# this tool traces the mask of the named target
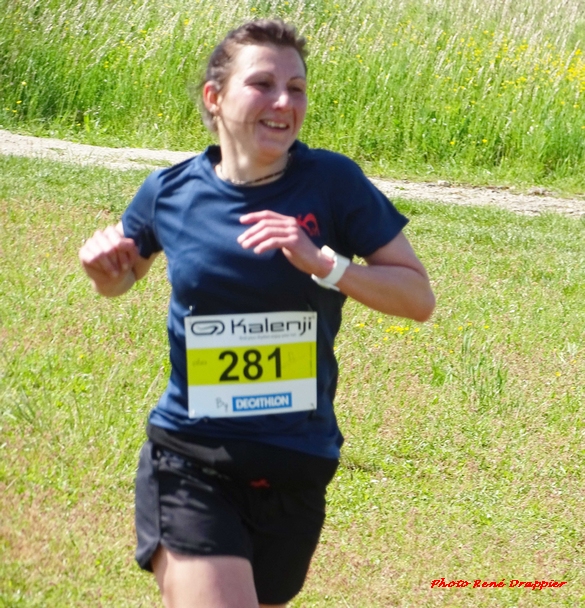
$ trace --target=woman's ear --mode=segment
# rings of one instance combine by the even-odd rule
[[[219,92],[217,83],[213,81],[207,81],[203,86],[202,95],[203,93],[203,102],[206,108],[213,116],[217,116],[219,111]]]

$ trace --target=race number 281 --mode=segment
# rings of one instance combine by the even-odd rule
[[[256,349],[250,349],[243,352],[243,364],[242,373],[245,378],[252,381],[261,379],[263,375],[264,369],[261,364],[262,354],[260,350]],[[233,350],[225,350],[220,353],[219,359],[231,361],[219,378],[220,382],[240,381],[240,376],[235,373],[238,368],[239,358],[238,353]],[[278,379],[282,377],[281,356],[281,347],[276,347],[273,352],[268,355],[267,362],[274,361],[274,377]]]
[[[295,342],[277,345],[259,345],[252,348],[241,347],[193,349],[187,351],[189,385],[199,385],[233,383],[266,382],[307,378],[314,376],[315,342]]]

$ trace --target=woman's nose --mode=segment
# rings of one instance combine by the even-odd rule
[[[276,97],[274,104],[274,107],[281,109],[289,107],[291,102],[291,98],[290,94],[288,90],[284,89],[285,90],[278,91]]]

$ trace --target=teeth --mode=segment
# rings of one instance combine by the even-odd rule
[[[272,121],[266,120],[264,121],[263,121],[265,125],[271,127],[271,128],[286,129],[287,127],[286,123],[280,123]]]

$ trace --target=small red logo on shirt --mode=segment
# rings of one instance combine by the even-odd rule
[[[313,213],[308,213],[304,218],[299,214],[296,219],[298,224],[305,229],[309,236],[319,236],[320,232],[318,224],[316,218]]]
[[[249,482],[251,487],[258,489],[259,488],[269,488],[271,487],[269,481],[265,478],[260,478],[262,479],[254,480]]]

